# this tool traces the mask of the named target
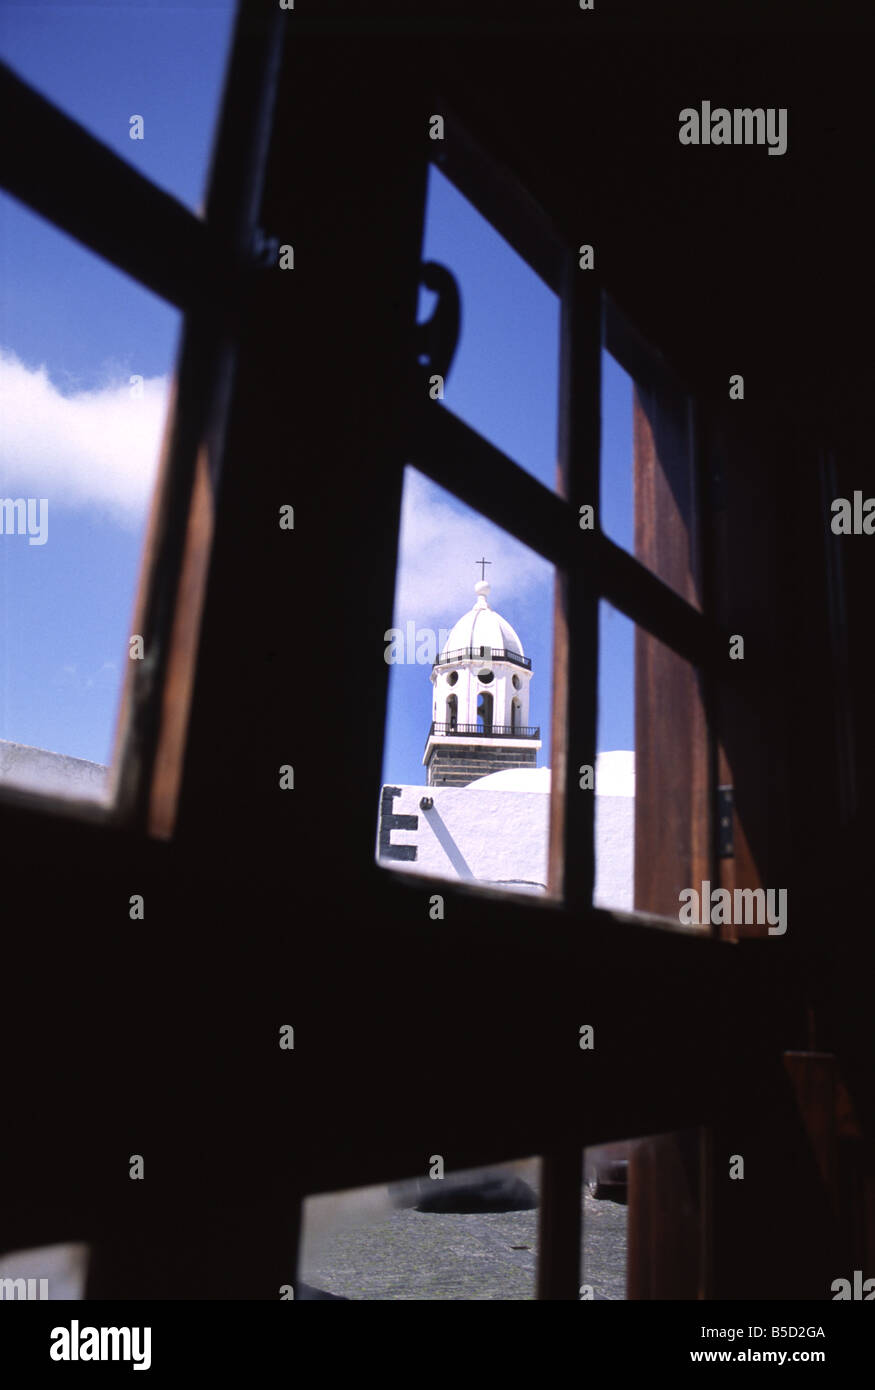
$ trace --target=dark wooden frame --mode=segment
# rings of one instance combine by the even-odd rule
[[[211,516],[218,492],[225,417],[239,335],[249,307],[256,268],[257,218],[282,49],[282,19],[262,6],[259,17],[239,13],[216,140],[204,218],[198,217],[137,172],[0,63],[0,106],[5,120],[30,132],[28,141],[7,142],[0,165],[0,184],[12,195],[185,314],[160,469],[149,517],[133,630],[144,638],[144,662],[129,662],[121,700],[106,804],[83,803],[0,787],[0,795],[17,807],[43,809],[170,834],[174,822],[203,591],[210,554]]]
[[[525,159],[509,180],[471,174],[474,143],[516,168],[449,60],[434,64],[467,132],[447,170],[563,295],[564,364],[560,491],[550,492],[442,409],[418,397],[413,338],[430,110],[441,109],[400,62],[365,74],[342,44],[313,39],[289,47],[278,80],[273,135],[261,180],[266,123],[280,12],[265,2],[238,32],[207,222],[176,206],[8,73],[2,78],[7,130],[29,115],[40,158],[4,144],[1,181],[14,194],[188,312],[166,487],[155,524],[144,624],[159,656],[149,688],[127,695],[133,762],[123,761],[119,815],[96,826],[66,805],[2,796],[0,834],[15,862],[54,866],[37,911],[13,884],[7,911],[36,926],[9,949],[10,1013],[23,1027],[48,1008],[67,1045],[60,1061],[34,1044],[25,1084],[6,1077],[8,1114],[26,1116],[45,1076],[59,1091],[50,1122],[23,1135],[19,1160],[4,1153],[3,1247],[87,1237],[98,1251],[91,1294],[202,1297],[209,1206],[234,1201],[257,1217],[224,1250],[228,1265],[211,1296],[274,1298],[305,1194],[411,1176],[441,1134],[449,1167],[465,1168],[537,1152],[545,1158],[537,1296],[577,1300],[581,1148],[612,1139],[708,1126],[702,1293],[738,1298],[753,1256],[724,1177],[724,1158],[741,1140],[767,1159],[780,1087],[780,1049],[805,1044],[804,1013],[814,968],[800,952],[779,977],[769,943],[720,941],[675,929],[664,919],[593,910],[592,798],[570,794],[551,821],[551,874],[564,898],[537,904],[385,872],[372,859],[387,678],[380,640],[392,599],[402,468],[409,460],[558,566],[553,770],[560,802],[562,771],[594,760],[598,593],[701,670],[720,670],[740,581],[728,563],[710,573],[702,613],[601,533],[579,532],[577,503],[598,500],[598,395],[570,394],[573,380],[597,378],[601,334],[600,283],[548,251],[532,231]],[[275,634],[318,580],[321,607],[368,694],[353,742],[288,741],[309,715],[295,681],[297,643]],[[818,1288],[825,1264],[793,1226],[811,1188],[800,1168],[780,1191],[781,1252],[758,1249],[760,1287],[777,1299]],[[169,698],[173,624],[189,569],[201,573],[203,621],[176,634],[191,719]],[[144,1094],[144,1114],[92,1114],[86,1127],[71,1100],[83,1072],[115,1095]],[[249,259],[254,225],[301,250],[293,276],[257,272]],[[120,1156],[148,1140],[162,1175],[148,1205],[131,1192]],[[701,431],[710,474],[722,457],[734,485],[742,449],[711,408]],[[122,937],[128,892],[145,891],[156,933],[150,952]],[[739,688],[714,694],[716,733],[739,742]],[[189,1239],[202,1256],[170,1278],[161,1251]],[[307,1047],[280,1060],[273,1030],[290,1016]],[[245,757],[216,758],[217,745],[237,726],[250,732]],[[342,693],[327,687],[320,716],[328,728],[344,729]],[[485,1100],[470,1063],[488,1054],[502,1057]],[[365,159],[356,140],[362,110],[378,133],[379,158]],[[558,203],[553,230],[567,248],[585,237]],[[92,928],[71,944],[63,913],[72,898]],[[231,341],[237,348],[233,390],[212,393]],[[577,1049],[578,1023],[592,1021],[602,1045],[590,1056]],[[368,594],[346,579],[348,556],[368,563]],[[322,559],[326,515],[342,561],[326,571]],[[295,502],[295,537],[278,532],[277,507]],[[46,1168],[59,1128],[66,1140],[64,1172]],[[295,762],[296,793],[276,790],[276,770]],[[430,893],[445,896],[445,921],[428,922]],[[177,728],[161,750],[163,701]],[[343,498],[324,456],[344,467]],[[228,661],[229,626],[246,660]],[[345,787],[341,824],[328,788]],[[771,1220],[773,1193],[749,1209]],[[225,435],[221,493],[216,487],[219,438]],[[796,1131],[782,1112],[784,1151]],[[576,733],[560,760],[562,728]],[[253,197],[236,200],[250,175]]]
[[[705,716],[704,688],[697,688],[695,669],[677,662],[673,651],[695,663],[707,683],[716,683],[727,659],[728,639],[703,611],[699,511],[701,504],[691,400],[672,373],[642,341],[591,273],[578,268],[578,254],[515,178],[484,156],[456,116],[449,116],[436,164],[561,298],[559,466],[555,494],[451,413],[423,398],[409,460],[432,479],[556,565],[551,768],[555,783],[551,798],[549,896],[560,898],[568,911],[591,908],[595,874],[593,796],[575,795],[579,765],[595,766],[599,602],[604,599],[641,625],[636,630],[636,745],[641,755],[636,800],[636,905],[676,922],[679,886],[697,886],[716,872],[710,811],[712,745]],[[642,418],[641,382],[650,389],[650,417],[676,396],[690,415],[688,439],[664,441],[642,453],[636,429],[636,559],[607,537],[599,523],[601,348],[606,347],[636,380],[636,424]],[[581,1187],[581,1152],[570,1148],[544,1155],[541,1241],[555,1256],[539,1266],[539,1297],[551,1298],[579,1272],[580,1218],[570,1194]],[[668,478],[690,489],[691,513],[684,526],[665,526]],[[670,725],[653,707],[652,690],[667,679],[673,684]],[[698,1269],[680,1271],[696,1297],[704,1287],[704,1252]],[[597,522],[594,532],[579,529],[579,506],[592,504]],[[673,840],[663,843],[664,805],[673,805]],[[686,1242],[703,1250],[705,1220],[698,1221]],[[684,755],[680,789],[663,771]],[[688,854],[679,858],[675,847],[679,817]],[[645,1278],[638,1274],[629,1286],[641,1288]],[[637,496],[640,487],[648,487],[649,500]]]

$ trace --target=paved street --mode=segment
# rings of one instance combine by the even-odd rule
[[[423,1213],[404,1208],[328,1234],[305,1252],[299,1278],[313,1287],[354,1300],[533,1300],[538,1211],[481,1214]],[[592,1284],[596,1300],[620,1300],[625,1297],[626,1207],[612,1201],[592,1199],[587,1192],[583,1199],[584,1244],[582,1281]]]

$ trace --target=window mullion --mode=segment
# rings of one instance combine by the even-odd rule
[[[568,509],[563,501],[452,413],[427,399],[416,417],[409,461],[419,470],[491,521],[555,564],[567,564],[570,560]]]
[[[558,487],[568,504],[564,517],[569,552],[556,581],[554,636],[554,689],[550,847],[549,890],[561,894],[572,911],[591,907],[595,872],[594,833],[594,791],[580,788],[582,765],[595,766],[598,638],[598,595],[596,584],[599,533],[579,528],[579,507],[591,504],[598,516],[599,488],[601,307],[599,291],[577,267],[576,258],[569,253],[563,281],[561,318]]]
[[[725,656],[728,646],[721,629],[691,606],[637,559],[602,534],[597,542],[598,578],[600,594],[617,609],[686,659],[703,667],[711,665],[716,650]]]
[[[5,130],[27,130],[26,140],[5,139],[0,160],[0,185],[21,202],[158,295],[183,310],[211,295],[222,278],[210,272],[217,259],[211,252],[211,237],[203,222],[169,194],[160,189],[20,79],[6,66],[0,63],[0,106]]]
[[[581,1191],[583,1171],[581,1147],[574,1140],[561,1149],[548,1151],[543,1157],[539,1226],[537,1276],[537,1300],[577,1301],[579,1297],[581,1235]]]
[[[167,434],[159,485],[153,507],[135,621],[154,657],[146,671],[134,666],[124,693],[117,739],[117,807],[159,836],[170,835],[175,820],[207,572],[211,550],[226,420],[233,391],[241,323],[257,339],[265,334],[269,300],[252,264],[253,240],[264,189],[265,165],[277,95],[277,80],[282,51],[282,20],[271,14],[268,23],[249,30],[240,13],[211,172],[207,211],[210,241],[217,267],[223,267],[224,290],[194,306],[186,320],[177,373],[175,410]]]

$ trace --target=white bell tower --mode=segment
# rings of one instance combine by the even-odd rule
[[[482,776],[512,768],[534,768],[541,745],[539,729],[529,725],[529,688],[533,668],[513,627],[488,604],[490,585],[484,578],[475,585],[476,603],[455,625],[429,676],[434,686],[432,720],[423,758],[428,785],[465,786]]]

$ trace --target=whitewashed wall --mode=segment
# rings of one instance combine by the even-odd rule
[[[23,789],[81,799],[100,800],[105,794],[108,782],[109,769],[103,765],[43,749],[0,739],[0,782]]]
[[[416,829],[392,829],[391,844],[416,846],[415,861],[388,861],[395,870],[481,882],[522,891],[541,892],[546,890],[550,776],[548,768],[492,774],[462,788],[401,785],[391,804],[392,814],[417,817]],[[625,751],[602,754],[596,766],[596,802],[595,811],[596,865],[595,904],[632,911],[634,880],[634,754]],[[433,799],[433,809],[423,810],[419,804],[424,796]]]

